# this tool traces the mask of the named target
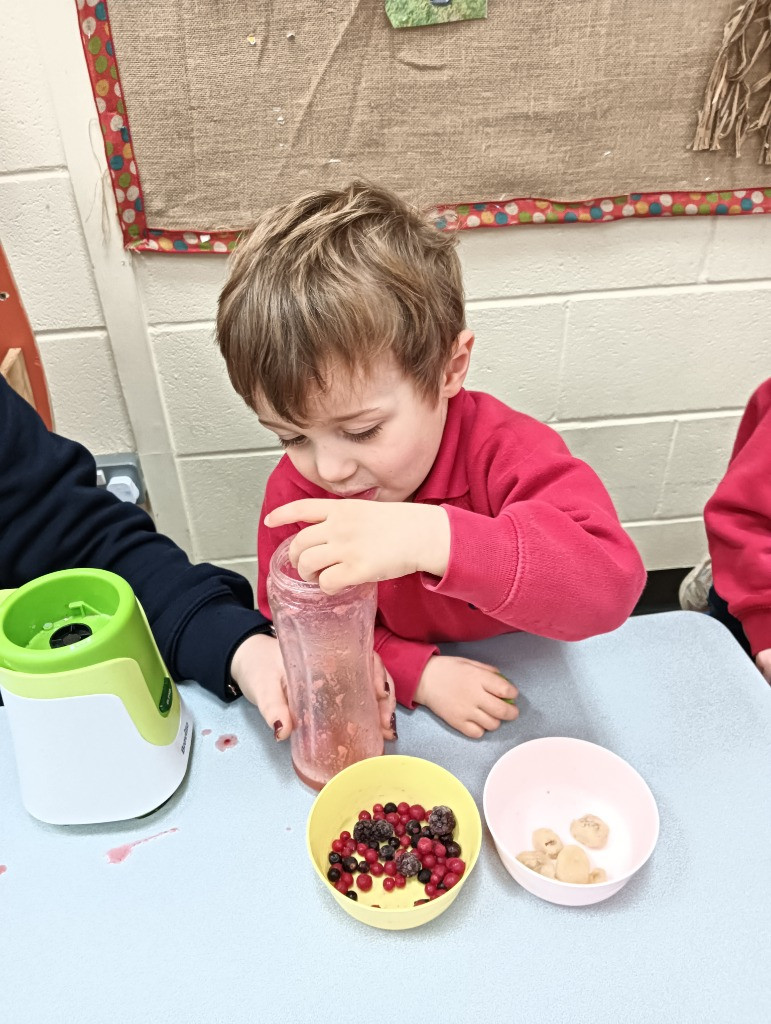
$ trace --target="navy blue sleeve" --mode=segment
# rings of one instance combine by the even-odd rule
[[[97,487],[95,461],[83,446],[49,432],[35,411],[0,376],[0,589],[14,588],[41,575],[66,568],[91,567],[114,571],[129,583],[142,604],[167,667],[175,679],[194,678],[225,701],[238,695],[228,672],[234,651],[247,636],[268,630],[268,621],[254,609],[251,587],[241,575],[207,564],[194,565],[172,540],[157,532],[150,517],[141,509]]]

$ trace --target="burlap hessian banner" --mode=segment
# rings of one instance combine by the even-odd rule
[[[715,153],[691,150],[709,79],[737,0],[489,0],[487,19],[397,30],[390,26],[382,0],[178,0],[174,4],[140,0],[109,0],[109,14],[149,224],[169,229],[218,230],[244,228],[258,211],[313,187],[338,184],[360,175],[391,187],[423,206],[532,196],[563,201],[638,192],[730,190],[771,184],[771,168],[759,163],[761,133],[746,136],[738,159],[729,144]]]

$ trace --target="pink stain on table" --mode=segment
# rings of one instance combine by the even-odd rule
[[[2,864],[0,864],[0,875],[4,874],[7,870],[7,866]]]
[[[216,740],[215,745],[218,750],[223,751],[238,744],[238,739],[236,735],[232,734],[223,734]]]
[[[202,736],[207,736],[211,734],[212,730],[208,728],[202,730]]]
[[[107,851],[106,855],[108,860],[112,864],[121,863],[126,860],[136,846],[146,843],[153,839],[179,831],[178,827],[174,827],[148,837],[126,844],[119,846]]]

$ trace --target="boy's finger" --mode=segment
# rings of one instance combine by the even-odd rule
[[[515,704],[511,703],[507,700],[501,699],[490,693],[485,693],[480,700],[480,707],[486,712],[500,721],[512,721],[518,717],[519,711]]]
[[[500,673],[496,671],[496,673],[484,679],[484,684],[486,691],[505,701],[514,701],[518,695],[520,693],[513,683]]]
[[[319,523],[324,521],[327,517],[330,507],[337,503],[332,499],[309,499],[294,501],[275,509],[265,517],[264,522],[267,527],[271,528],[298,523]]]
[[[472,721],[486,731],[495,731],[500,727],[501,721],[481,708],[477,708],[472,712],[471,717]]]
[[[305,528],[296,534],[291,540],[288,553],[291,563],[296,566],[298,559],[302,553],[310,548],[317,546],[326,542],[326,531],[323,523],[319,523]]]
[[[296,564],[296,569],[301,578],[309,582],[316,582],[321,572],[336,564],[336,560],[329,545],[323,544],[309,548],[301,553]]]

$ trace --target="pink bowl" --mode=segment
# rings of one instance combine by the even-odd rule
[[[583,906],[602,901],[615,894],[650,857],[659,835],[659,815],[655,799],[642,777],[622,758],[601,746],[575,738],[549,737],[526,742],[512,748],[497,761],[487,778],[483,798],[484,815],[502,861],[509,873],[528,891],[547,901],[567,906]],[[607,881],[599,884],[581,885],[544,877],[515,860],[518,853],[532,849],[532,832],[541,827],[553,828],[565,845],[575,842],[570,833],[571,821],[590,812],[608,823],[610,831],[607,845],[601,850],[586,850],[592,867],[605,868]]]

